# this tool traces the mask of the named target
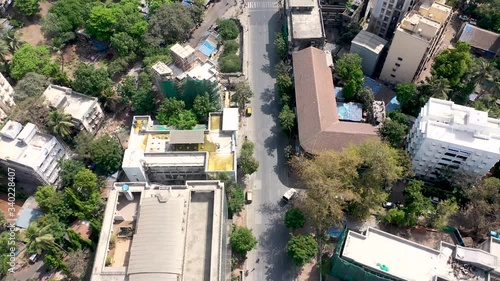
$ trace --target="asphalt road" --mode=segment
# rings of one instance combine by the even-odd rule
[[[261,281],[266,280],[278,281],[285,280],[294,280],[291,263],[286,253],[285,248],[289,238],[289,234],[283,223],[283,216],[287,208],[279,205],[280,198],[287,189],[288,180],[283,151],[287,143],[287,139],[281,130],[278,123],[279,105],[277,94],[275,90],[274,66],[278,59],[273,45],[275,33],[281,30],[277,5],[272,1],[258,0],[256,1],[245,1],[249,16],[249,61],[248,70],[250,84],[254,92],[254,96],[251,102],[253,114],[248,121],[248,136],[255,144],[255,156],[260,164],[258,171],[252,177],[254,193],[254,201],[247,208],[247,223],[259,241],[257,249],[249,252],[246,267],[248,274],[245,280]]]

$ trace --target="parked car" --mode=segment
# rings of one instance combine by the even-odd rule
[[[297,192],[294,188],[290,188],[289,190],[285,192],[282,198],[282,200],[286,203],[288,203],[294,196]]]
[[[251,116],[252,114],[252,108],[251,107],[247,107],[246,110],[246,116]]]
[[[29,263],[34,264],[37,260],[39,256],[38,254],[35,254],[31,255],[29,259]]]
[[[251,191],[247,191],[245,195],[246,201],[247,205],[248,204],[252,203],[253,199],[253,192]]]
[[[383,208],[390,209],[395,207],[395,204],[392,202],[383,202],[382,204]]]
[[[477,25],[477,21],[471,20],[470,19],[469,24],[476,26]]]
[[[469,17],[464,15],[459,15],[458,18],[463,21],[468,21],[469,19]]]
[[[429,197],[429,199],[430,199],[432,203],[437,204],[442,200],[437,197]]]

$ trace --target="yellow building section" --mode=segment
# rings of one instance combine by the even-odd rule
[[[148,118],[137,118],[136,120],[137,122],[134,128],[134,133],[138,134],[143,124],[146,125],[147,125],[148,121]]]
[[[210,118],[210,130],[220,130],[221,126],[221,115],[211,115]]]
[[[212,152],[216,152],[217,149],[215,144],[209,141],[208,139],[208,135],[205,134],[204,137],[204,143],[202,144],[198,144],[198,151]]]
[[[234,169],[234,158],[232,154],[225,154],[209,153],[208,166],[208,171],[233,171]]]

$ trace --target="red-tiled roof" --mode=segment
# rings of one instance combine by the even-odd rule
[[[313,47],[309,47],[293,54],[293,65],[294,75],[298,126],[299,128],[299,139],[302,147],[306,152],[314,154],[324,150],[341,150],[350,143],[357,144],[362,142],[368,138],[377,137],[377,129],[369,124],[365,123],[345,122],[339,121],[334,93],[334,88],[331,70],[328,66],[326,55],[323,51]]]

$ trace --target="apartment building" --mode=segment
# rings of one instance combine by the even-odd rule
[[[54,110],[59,110],[72,116],[72,122],[77,130],[83,130],[95,134],[99,128],[104,119],[104,114],[96,97],[92,97],[78,93],[69,88],[55,85],[49,85],[43,94],[43,96],[48,106]]]
[[[389,40],[393,37],[396,27],[401,21],[408,12],[412,9],[415,4],[417,0],[374,0],[372,6],[369,22],[368,31],[377,35],[384,39]]]
[[[285,0],[285,11],[287,19],[288,45],[290,53],[299,51],[305,48],[312,46],[321,49],[324,47],[325,41],[325,34],[322,17],[318,1],[316,0]]]
[[[500,159],[500,119],[489,118],[487,112],[475,110],[474,108],[457,105],[450,101],[431,98],[421,111],[412,128],[408,137],[407,149],[412,161],[412,168],[417,176],[427,179],[435,179],[439,172],[445,169],[450,169],[479,176],[485,175]]]
[[[319,1],[324,27],[327,28],[338,28],[347,26],[350,23],[359,21],[360,15],[366,6],[366,1],[357,0],[353,1],[341,0],[321,0]]]
[[[379,78],[390,83],[412,82],[415,78],[419,76],[427,62],[435,55],[442,40],[442,36],[451,17],[452,8],[443,4],[435,2],[430,5],[426,4],[422,4],[417,11],[412,11],[405,17],[397,28],[381,73]]]
[[[134,116],[127,150],[125,150],[122,167],[129,180],[133,182],[182,183],[186,180],[204,180],[223,171],[236,178],[236,144],[239,115],[237,108],[225,108],[222,113],[210,113],[208,126],[201,124],[190,130],[180,130],[160,124],[147,116]]]
[[[13,88],[3,75],[0,72],[0,122],[4,120],[7,118],[7,114],[10,110],[15,104],[13,96],[14,92]]]
[[[169,186],[144,182],[118,182],[114,184],[109,193],[92,270],[91,281],[154,281],[205,280],[218,281],[227,280],[225,276],[231,276],[227,250],[227,210],[223,182],[209,180],[207,181],[188,181],[182,185]]]
[[[375,71],[383,50],[387,44],[387,41],[380,37],[372,33],[362,30],[361,30],[352,41],[351,44],[350,53],[356,53],[361,57],[362,61],[362,69],[364,74],[368,76],[372,76]]]
[[[44,185],[55,184],[58,178],[59,170],[57,166],[58,162],[65,154],[65,150],[62,144],[53,136],[40,132],[36,125],[28,122],[25,126],[10,119],[0,131],[0,167],[6,171],[10,168],[15,169],[17,179],[24,182],[29,182]]]
[[[344,280],[354,281],[360,280],[383,281],[488,281],[499,280],[500,274],[500,239],[491,237],[478,248],[474,248],[451,244],[443,241],[438,242],[437,248],[432,248],[374,228],[369,227],[365,232],[360,233],[345,229],[340,237],[333,255],[331,275]]]

